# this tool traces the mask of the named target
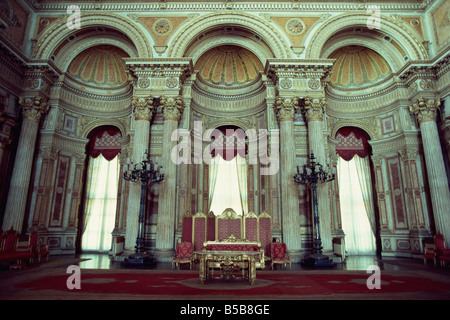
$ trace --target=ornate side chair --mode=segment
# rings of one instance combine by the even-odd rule
[[[284,264],[286,269],[287,267],[287,263],[289,263],[291,270],[291,261],[288,255],[287,247],[285,243],[278,242],[274,242],[270,244],[271,259],[271,263],[272,269],[274,268],[274,264],[278,263],[279,264]]]
[[[176,267],[177,265],[185,263],[189,263],[190,267],[191,270],[192,268],[192,260],[193,246],[191,242],[181,242],[176,244],[176,255],[172,262],[172,270],[174,266],[174,263]]]
[[[38,235],[37,231],[33,230],[34,231],[30,232],[29,239],[29,245],[32,250],[38,257],[38,261],[40,264],[41,258],[42,256],[46,257],[46,261],[48,262],[49,257],[50,253],[48,247],[48,245],[43,244],[39,244],[38,239]]]
[[[435,265],[437,264],[436,260],[439,260],[440,264],[444,267],[449,261],[450,263],[450,249],[446,249],[445,247],[445,243],[443,235],[439,233],[435,235],[435,247],[436,245],[435,252]]]
[[[436,265],[436,256],[435,251],[436,247],[434,243],[428,243],[424,245],[424,253],[423,258],[425,266],[429,260],[433,260],[435,265]]]

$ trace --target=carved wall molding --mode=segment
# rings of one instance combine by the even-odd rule
[[[321,52],[325,43],[334,33],[347,27],[353,27],[359,25],[366,26],[370,15],[366,13],[356,13],[353,12],[340,14],[325,21],[315,32],[312,37],[306,50],[305,58],[317,58],[321,57]],[[385,33],[390,35],[399,41],[407,53],[410,60],[425,60],[429,57],[428,52],[419,36],[412,30],[402,22],[387,16],[381,14],[380,19],[380,27]]]
[[[290,56],[289,44],[286,38],[270,23],[264,19],[256,15],[242,12],[216,11],[218,12],[208,13],[190,21],[182,28],[180,28],[174,36],[173,40],[169,46],[168,53],[170,57],[184,56],[190,42],[203,32],[212,27],[231,25],[240,26],[245,29],[249,29],[265,40],[271,48],[274,55],[279,58],[286,58]]]
[[[95,27],[99,25],[108,26],[122,31],[125,35],[129,37],[136,47],[139,57],[152,57],[152,50],[149,41],[144,35],[142,31],[131,19],[112,12],[90,12],[81,10],[80,24],[85,28],[89,26]],[[67,19],[62,19],[62,20],[52,25],[38,38],[31,55],[32,59],[49,59],[56,48],[55,47],[71,34],[74,32],[66,26]]]
[[[356,5],[353,3],[332,3],[324,1],[318,1],[314,3],[304,3],[296,1],[292,2],[288,1],[282,2],[277,1],[267,2],[228,1],[220,2],[168,2],[162,1],[160,2],[149,2],[145,3],[139,2],[123,3],[96,3],[86,2],[80,4],[81,10],[92,11],[97,10],[118,12],[116,11],[138,12],[149,11],[162,13],[176,11],[184,12],[189,11],[215,11],[219,10],[240,11],[278,11],[301,12],[323,12],[327,13],[335,11],[366,11],[370,4],[366,3],[359,3]],[[427,1],[418,3],[379,3],[380,10],[385,12],[390,11],[401,11],[405,10],[418,11],[425,11],[431,3]],[[67,5],[60,3],[43,3],[42,2],[31,2],[37,12],[50,10],[55,11],[67,11]]]

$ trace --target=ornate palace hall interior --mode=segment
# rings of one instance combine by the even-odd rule
[[[209,289],[213,299],[245,298],[258,299],[449,299],[450,229],[450,6],[449,0],[346,0],[342,1],[264,0],[126,0],[74,0],[69,3],[53,0],[3,0],[0,4],[0,283],[2,299],[166,299],[207,299]],[[81,271],[83,289],[75,292],[66,286],[69,265]],[[369,278],[382,286],[371,290]]]

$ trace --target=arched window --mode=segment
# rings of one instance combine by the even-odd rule
[[[358,128],[348,127],[340,129],[335,136],[338,141],[336,151],[339,156],[337,178],[338,178],[342,221],[342,228],[346,235],[345,240],[346,249],[349,255],[354,254],[376,254],[376,245],[375,236],[376,232],[375,215],[375,210],[373,198],[371,173],[369,157],[371,153],[369,142],[368,144],[369,137],[364,131]]]
[[[84,252],[103,252],[111,249],[112,232],[114,227],[116,212],[119,176],[119,166],[118,155],[121,149],[120,143],[121,133],[116,127],[107,126],[103,126],[95,129],[89,134],[88,155],[87,169],[84,204],[84,210],[81,237],[81,250]]]

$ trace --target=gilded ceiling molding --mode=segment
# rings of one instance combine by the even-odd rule
[[[229,25],[239,26],[252,31],[262,38],[270,45],[274,55],[278,58],[286,58],[290,57],[291,53],[289,42],[276,29],[272,24],[262,18],[255,15],[241,12],[218,11],[218,12],[209,13],[201,16],[188,22],[187,25],[179,29],[175,35],[169,45],[168,54],[169,57],[179,57],[184,56],[189,45],[198,35],[207,30],[214,27]]]
[[[344,29],[351,27],[362,26],[366,27],[369,19],[371,16],[365,13],[346,13],[326,20],[322,25],[315,30],[306,50],[306,54],[305,58],[310,59],[319,58],[326,42],[336,33]],[[402,22],[392,18],[382,15],[380,21],[380,30],[398,41],[407,52],[407,54],[410,60],[426,60],[429,56],[427,50],[419,36]]]
[[[85,29],[91,27],[96,27],[100,26],[109,27],[123,32],[133,43],[136,47],[139,57],[152,57],[152,52],[151,45],[148,39],[139,27],[130,19],[114,13],[91,12],[85,13],[81,12],[80,25]],[[72,34],[76,33],[78,30],[72,30],[67,27],[66,23],[67,19],[62,19],[57,23],[56,23],[46,30],[37,41],[33,49],[31,56],[34,59],[50,59],[53,52],[61,42]]]

